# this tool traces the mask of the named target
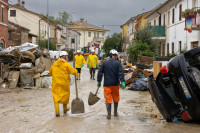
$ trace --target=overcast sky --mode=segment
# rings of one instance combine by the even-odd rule
[[[106,29],[110,30],[109,34],[113,34],[114,32],[118,33],[122,31],[121,30],[120,25],[124,24],[126,21],[132,17],[144,12],[152,10],[153,8],[162,3],[166,1],[167,0],[49,0],[49,15],[52,16],[58,16],[58,12],[61,12],[66,11],[72,14],[73,18],[73,21],[79,20],[80,18],[84,18],[88,23],[93,24],[98,26],[107,25],[111,25],[109,26],[105,26]],[[47,12],[47,0],[24,0],[25,2],[25,8],[34,12],[46,14]],[[9,0],[9,3],[14,4],[16,4],[18,0]]]

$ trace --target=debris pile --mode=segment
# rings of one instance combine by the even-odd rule
[[[33,44],[29,43],[25,43],[20,46],[16,47],[10,47],[4,50],[0,51],[0,88],[16,88],[17,86],[22,87],[26,89],[30,89],[35,88],[35,89],[42,88],[42,87],[49,88],[51,85],[51,78],[49,75],[48,71],[52,65],[55,59],[51,59],[47,49],[45,49],[42,51],[38,49],[38,45]]]
[[[152,71],[153,66],[153,62],[155,59],[151,57],[143,56],[139,56],[136,65],[133,66],[131,63],[128,63],[126,58],[123,58],[123,60],[120,60],[124,70],[124,77],[126,86],[129,86],[129,88],[127,89],[131,90],[146,91],[147,89],[147,85],[148,77],[153,74],[153,69]],[[125,61],[126,63],[122,62]]]

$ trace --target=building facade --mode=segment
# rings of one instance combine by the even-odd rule
[[[199,26],[194,22],[195,18],[194,16],[193,18],[192,27],[192,31],[190,34],[186,29],[186,19],[182,17],[182,12],[186,10],[186,9],[190,9],[194,8],[196,11],[200,6],[200,1],[198,0],[176,0],[170,1],[172,0],[167,0],[167,1],[154,10],[149,16],[147,16],[148,21],[149,25],[153,26],[157,26],[164,27],[165,32],[166,34],[166,38],[165,43],[161,44],[162,57],[171,54],[179,54],[183,51],[186,51],[191,49],[200,45],[200,28],[196,28]]]
[[[48,19],[43,15],[36,13],[26,9],[25,6],[25,2],[20,0],[18,0],[18,3],[14,5],[10,5],[9,12],[8,11],[9,18],[8,16],[9,21],[18,25],[25,28],[30,30],[28,34],[28,42],[32,43],[37,44],[37,41],[39,42],[40,40],[41,39],[37,40],[37,37],[41,38],[48,39],[48,30],[49,32],[49,36],[50,40],[56,44],[60,43],[61,41],[61,30],[58,26],[54,25],[50,20],[48,24]]]
[[[8,46],[8,0],[0,0],[0,49],[7,48]]]
[[[24,27],[23,27],[11,22],[8,22],[8,47],[11,46],[18,46],[27,42],[28,42],[28,35],[30,30]]]
[[[69,24],[68,27],[69,30],[73,30],[79,32],[81,36],[80,37],[80,49],[83,49],[85,47],[93,47],[96,43],[100,49],[101,49],[105,41],[106,37],[105,38],[105,33],[109,31],[109,30],[102,28],[104,27],[99,27],[88,23],[83,19],[78,20],[80,21],[76,21]]]

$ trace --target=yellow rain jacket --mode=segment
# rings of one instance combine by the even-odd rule
[[[90,54],[87,59],[87,64],[89,64],[89,68],[96,68],[97,66],[98,64],[99,66],[98,57],[95,55]]]
[[[58,59],[52,66],[49,70],[49,74],[52,75],[52,91],[54,102],[58,103],[67,104],[69,103],[70,91],[69,82],[70,84],[70,74],[77,74],[77,70],[72,67],[68,62],[63,60],[64,59]]]
[[[76,55],[75,58],[75,67],[78,68],[82,68],[82,64],[85,63],[85,58],[81,55]]]

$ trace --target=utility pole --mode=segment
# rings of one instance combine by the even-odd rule
[[[48,23],[48,52],[49,50],[49,0],[47,0],[47,11]]]

